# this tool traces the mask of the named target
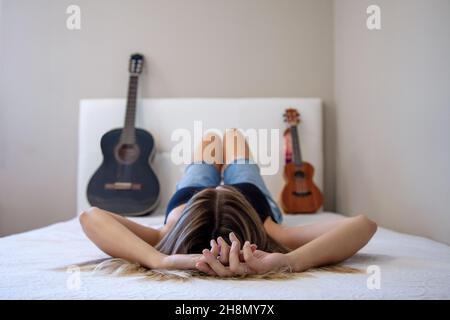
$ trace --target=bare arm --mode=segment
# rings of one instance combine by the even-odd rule
[[[352,256],[368,242],[376,231],[377,227],[375,223],[363,216],[360,216],[341,220],[315,224],[303,227],[289,228],[293,233],[285,238],[295,243],[306,242],[306,244],[286,254],[278,253],[271,253],[258,250],[251,252],[248,240],[244,245],[243,249],[244,255],[244,262],[236,260],[234,264],[230,261],[229,268],[224,265],[223,259],[217,259],[214,251],[204,250],[203,255],[196,267],[201,271],[209,273],[214,273],[221,276],[227,276],[247,274],[262,274],[289,266],[296,272],[301,272],[311,268],[340,262]],[[229,237],[233,244],[232,249],[225,252],[220,251],[220,256],[224,255],[228,257],[235,255],[240,245],[239,240]],[[276,240],[275,233],[281,230],[276,228],[270,229],[270,225],[265,224],[267,232]],[[295,238],[295,232],[301,231],[307,233],[301,238]]]
[[[200,254],[181,254],[167,255],[160,252],[151,245],[158,242],[163,231],[157,230],[140,225],[120,216],[107,211],[96,208],[92,208],[80,214],[80,222],[85,233],[92,242],[103,251],[112,257],[121,258],[131,262],[135,262],[150,269],[156,268],[165,269],[195,269],[195,266],[201,256]]]
[[[160,230],[149,227],[136,223],[133,221],[119,215],[100,209],[95,210],[100,210],[107,214],[111,215],[112,217],[123,225],[144,241],[153,246],[154,246],[160,241],[161,237],[161,232]]]
[[[286,255],[289,264],[295,271],[300,272],[308,269],[314,267],[337,263],[342,261],[352,256],[367,244],[377,230],[377,225],[372,221],[362,215],[357,217],[349,218],[344,220],[329,231],[324,233],[313,240]]]
[[[286,247],[292,249],[296,249],[302,246],[329,231],[347,222],[348,218],[344,218],[342,219],[336,219],[318,222],[306,225],[291,227],[287,227],[276,223],[271,219],[267,219],[264,226],[269,235],[275,240]]]
[[[97,208],[91,208],[80,215],[80,222],[85,233],[92,242],[103,251],[111,256],[138,263],[149,268],[157,268],[161,266],[163,259],[165,255],[157,251],[149,242],[158,236],[152,231],[143,230],[146,228],[126,219]],[[145,239],[150,240],[147,243]]]

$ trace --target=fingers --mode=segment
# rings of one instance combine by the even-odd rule
[[[240,248],[241,246],[240,240],[237,237],[232,231],[229,235],[230,240],[233,244],[233,242],[237,242],[237,247]],[[243,254],[241,251],[239,255],[240,261],[244,262],[244,259]],[[255,251],[256,249],[256,245],[254,245]],[[231,266],[231,263],[230,264]]]
[[[243,248],[244,258],[245,262],[252,271],[258,273],[261,271],[261,260],[257,258],[264,252],[258,250],[252,251],[250,243],[247,240]]]
[[[232,243],[232,246],[230,250],[230,255],[229,259],[230,267],[231,269],[232,261],[234,261],[233,265],[235,268],[239,262],[240,264],[240,249],[241,245],[239,240],[233,232],[232,231],[229,235],[229,238]],[[236,251],[233,251],[233,247],[234,249]],[[234,244],[234,248],[233,246]],[[237,260],[236,258],[237,256]]]
[[[219,276],[225,277],[232,276],[233,272],[229,269],[228,269],[220,263],[218,259],[207,249],[206,249],[204,250],[203,251],[203,255],[205,259],[205,261],[214,272]]]
[[[196,268],[200,271],[212,276],[216,276],[217,275],[211,267],[207,263],[203,261],[200,261],[196,263]]]
[[[235,274],[242,275],[248,273],[248,267],[240,261],[240,248],[239,241],[233,241],[232,244],[230,251],[229,258],[229,269]]]
[[[231,270],[235,271],[239,268],[240,260],[240,247],[239,240],[235,241],[236,240],[232,240],[232,244],[230,249],[229,258],[229,265]],[[231,235],[230,238],[231,239],[232,239]]]
[[[227,265],[229,264],[229,257],[230,247],[222,237],[219,237],[218,239],[218,243],[220,247],[220,253],[219,260],[222,264]]]
[[[256,244],[251,244],[250,247],[252,252],[256,252],[257,251],[257,247]],[[240,260],[241,262],[245,262],[243,251],[242,249],[240,255]]]
[[[230,235],[230,240],[233,241],[237,241],[240,247],[240,242],[239,240],[233,232],[231,232]],[[252,251],[256,251],[257,250],[257,246],[258,245],[254,244],[249,245],[251,246]]]
[[[250,260],[257,248],[256,244],[251,244],[247,240],[244,248],[241,251],[241,245],[240,241],[235,234],[231,231],[229,238],[232,244],[231,247],[222,237],[218,237],[216,242],[215,238],[210,241],[211,249],[203,251],[203,256],[200,263],[196,264],[197,269],[205,273],[212,275],[227,276],[236,275],[240,275],[249,273],[249,266],[245,263],[247,258],[250,262]]]
[[[257,251],[257,246],[246,241],[241,251],[241,245],[239,240],[232,231],[229,236],[232,244],[231,248],[226,241],[221,237],[216,240],[212,239],[210,243],[211,247],[211,251],[207,249],[203,250],[203,256],[195,265],[198,270],[210,275],[217,275],[223,277],[227,277],[235,275],[240,275],[251,274],[251,267],[248,262],[254,263],[253,253]],[[230,267],[226,267],[227,264]]]
[[[219,254],[219,247],[217,242],[213,239],[210,242],[211,248],[211,252],[217,259],[217,257]]]
[[[253,251],[252,251],[250,243],[247,240],[244,244],[243,249],[243,253],[245,262],[249,263],[253,258]]]
[[[234,233],[235,232],[231,232],[229,235],[229,238],[231,242],[236,241],[237,241],[237,242],[240,248],[240,242],[239,240]]]
[[[220,236],[217,240],[218,245],[220,250],[219,255],[219,260],[222,264],[227,265],[229,265],[229,257],[230,249],[231,249],[227,242],[221,237]],[[257,250],[257,245],[255,244],[251,244],[251,249],[253,253]],[[240,261],[242,262],[246,261],[244,259],[243,252],[240,252]],[[235,235],[233,233],[233,236],[230,235],[232,239],[237,239]]]

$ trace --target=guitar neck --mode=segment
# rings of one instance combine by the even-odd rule
[[[135,132],[136,105],[137,103],[138,76],[133,74],[134,75],[130,75],[128,88],[128,92],[126,110],[125,120],[121,138],[122,143],[129,144],[134,144],[136,139]]]
[[[302,164],[302,158],[300,144],[298,133],[297,125],[294,125],[290,127],[292,141],[293,155],[293,159],[296,166],[301,166]]]

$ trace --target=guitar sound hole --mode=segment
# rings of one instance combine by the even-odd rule
[[[119,162],[123,164],[131,164],[135,162],[138,158],[140,152],[138,146],[134,144],[120,144],[116,149],[116,157]]]

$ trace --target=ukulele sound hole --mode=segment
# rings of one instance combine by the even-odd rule
[[[305,175],[303,171],[296,171],[294,175],[295,175],[296,178],[305,178]]]
[[[296,170],[294,176],[298,183],[303,184],[304,182],[305,177],[305,173],[302,171],[298,170],[297,172]],[[307,197],[311,195],[312,194],[311,191],[294,191],[293,190],[292,194],[297,197]],[[299,189],[303,189],[301,187],[297,187],[297,190]]]
[[[139,149],[137,145],[133,144],[122,144],[117,147],[116,152],[116,157],[119,162],[123,164],[131,164],[135,162],[138,159],[139,155]]]

